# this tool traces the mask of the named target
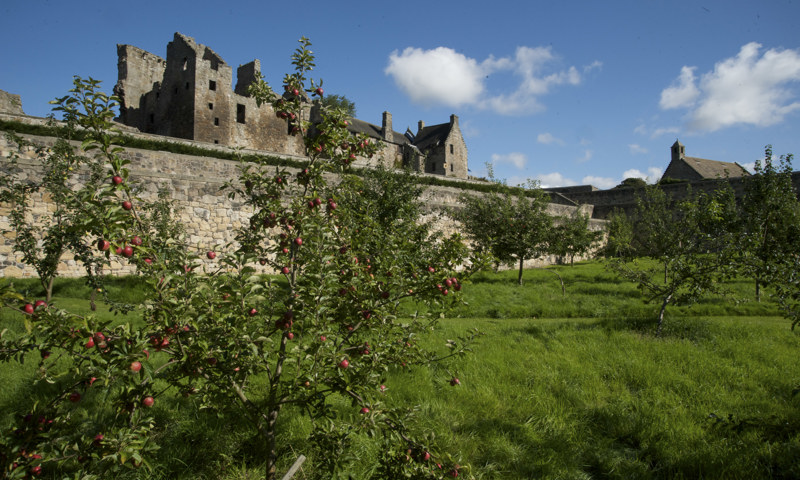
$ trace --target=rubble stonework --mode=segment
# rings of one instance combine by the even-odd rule
[[[138,196],[146,200],[155,200],[162,189],[170,192],[170,197],[175,203],[174,219],[185,227],[188,246],[198,252],[220,248],[233,241],[236,229],[248,224],[252,212],[240,199],[230,199],[220,188],[228,181],[238,177],[240,162],[231,160],[179,154],[161,151],[127,148],[119,155],[129,161],[130,178],[140,189]],[[13,251],[14,234],[10,230],[10,206],[0,205],[0,277],[35,277],[35,271],[21,262],[22,255]],[[458,231],[458,224],[449,217],[435,214],[442,207],[459,207],[461,188],[443,186],[428,186],[420,199],[430,211],[429,218],[434,219],[436,229],[446,235]],[[41,165],[34,148],[27,148],[21,153],[17,152],[17,147],[4,136],[0,136],[0,174],[9,174],[8,158],[18,153],[17,165],[24,178],[35,178],[41,176]],[[74,260],[72,254],[63,255],[58,275],[69,277],[81,276],[85,273],[82,265]],[[51,211],[52,204],[44,198],[33,196],[30,212],[33,221]],[[134,267],[122,258],[115,258],[106,273],[112,274],[133,274]],[[549,212],[554,215],[566,215],[577,207],[573,205],[550,203]],[[22,135],[26,139],[38,145],[50,146],[55,145],[56,137]],[[552,258],[528,262],[530,266],[552,263]],[[581,210],[591,216],[591,206],[580,206]],[[76,186],[83,180],[77,176],[71,179]],[[265,273],[274,273],[264,267],[254,266]],[[600,223],[595,222],[593,229],[601,228]],[[201,262],[213,263],[201,256]],[[76,148],[81,144],[74,142]]]
[[[1,90],[0,91],[0,112],[16,115],[24,115],[22,107],[20,95],[14,94]]]
[[[232,147],[241,147],[281,154],[303,155],[302,138],[291,134],[287,120],[278,118],[270,105],[257,106],[255,100],[247,94],[247,87],[260,75],[261,63],[255,60],[237,68],[237,82],[233,85],[233,69],[213,50],[180,33],[175,33],[173,41],[167,45],[167,60],[130,45],[118,45],[118,81],[113,91],[121,100],[119,121],[143,132],[194,140]],[[348,128],[354,133],[362,133],[383,142],[384,148],[375,158],[390,167],[406,166],[416,171],[458,178],[468,178],[467,149],[455,115],[451,115],[449,122],[426,127],[420,122],[417,132],[402,134],[393,130],[390,112],[384,112],[381,127],[353,118]],[[313,121],[317,117],[311,105],[305,114]]]

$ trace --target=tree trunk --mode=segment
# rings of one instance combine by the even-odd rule
[[[267,456],[268,455],[265,474],[265,480],[275,480],[277,473],[276,469],[277,459],[277,449],[275,432],[275,428],[278,416],[279,409],[275,408],[269,412],[269,417],[265,435]]]
[[[522,280],[523,274],[523,268],[524,258],[521,257],[519,263],[518,283],[519,285],[523,284]]]
[[[660,336],[661,334],[663,322],[664,317],[666,308],[673,295],[671,292],[664,300],[661,307],[658,318],[658,324],[657,329],[656,336]]]
[[[756,301],[759,302],[760,302],[760,284],[759,279],[756,278],[755,281],[755,293]]]
[[[666,260],[664,263],[664,284],[667,284],[668,282],[668,264]]]
[[[51,276],[45,283],[44,279],[42,282],[45,289],[46,294],[46,298],[45,301],[49,304],[51,301],[52,294],[55,276]]]

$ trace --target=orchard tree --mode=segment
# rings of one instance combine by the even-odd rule
[[[745,193],[741,207],[742,231],[739,261],[742,272],[754,280],[756,297],[759,301],[762,284],[769,283],[773,266],[800,251],[800,205],[792,181],[792,154],[785,155],[776,160],[773,156],[772,148],[768,145],[765,149],[765,157],[763,161],[757,159],[754,170],[754,175],[744,178]]]
[[[0,287],[1,307],[21,313],[25,329],[20,335],[0,334],[0,360],[22,362],[26,359],[39,361],[39,373],[31,388],[36,396],[47,400],[34,402],[27,411],[19,412],[11,429],[0,434],[0,460],[5,478],[68,475],[83,478],[110,478],[129,468],[147,466],[146,456],[157,447],[149,438],[155,424],[149,410],[156,395],[151,379],[153,370],[147,362],[148,329],[136,330],[126,323],[116,326],[64,310],[41,299],[25,298],[8,283]],[[63,113],[68,136],[59,139],[54,150],[36,149],[48,182],[33,185],[51,193],[56,208],[47,216],[34,219],[25,212],[31,189],[26,191],[27,179],[7,176],[5,201],[10,201],[14,227],[18,228],[15,247],[35,267],[40,264],[42,249],[49,255],[48,260],[57,266],[61,251],[71,250],[86,267],[87,281],[92,288],[102,285],[101,276],[112,260],[134,263],[144,269],[156,259],[171,258],[150,246],[150,239],[170,229],[154,230],[169,222],[170,214],[136,198],[121,150],[112,143],[112,110],[117,100],[98,91],[99,81],[76,77],[70,94],[57,100],[55,110]],[[56,266],[40,271],[45,290],[49,292]],[[66,141],[79,131],[83,139],[80,148]],[[79,187],[70,189],[72,179]]]
[[[678,205],[679,213],[674,227],[673,242],[666,244],[659,258],[663,263],[666,274],[663,282],[659,279],[662,266],[654,267],[637,260],[615,259],[608,265],[621,276],[636,283],[645,296],[646,301],[656,301],[660,303],[657,318],[657,335],[661,334],[666,308],[672,304],[692,304],[706,294],[722,292],[722,281],[733,273],[733,253],[736,249],[735,232],[732,227],[738,222],[734,194],[729,185],[724,186],[711,194],[702,193]]]
[[[606,224],[606,241],[602,250],[603,256],[611,258],[629,258],[632,254],[633,249],[632,245],[633,239],[633,226],[631,221],[624,211],[615,208],[608,217]]]
[[[554,227],[552,236],[550,253],[563,257],[569,257],[571,266],[574,265],[574,257],[588,253],[600,239],[602,232],[591,230],[589,226],[590,220],[589,215],[582,212],[578,209],[576,209],[568,215],[560,218],[560,223]]]
[[[664,270],[664,282],[668,282],[669,268],[669,256],[673,254],[675,245],[681,242],[681,234],[678,222],[681,211],[680,206],[675,204],[658,185],[646,185],[636,194],[636,207],[633,219],[633,236],[631,244],[636,255],[651,258],[663,264]]]
[[[48,407],[20,416],[19,427],[2,437],[2,458],[8,472],[21,477],[34,467],[63,476],[99,475],[108,478],[128,466],[148,466],[149,432],[157,427],[148,411],[170,392],[187,396],[203,408],[231,418],[246,417],[265,447],[265,479],[276,478],[282,451],[277,434],[282,413],[309,417],[313,430],[309,437],[316,449],[310,456],[320,478],[345,478],[353,460],[342,451],[355,431],[369,432],[381,448],[376,469],[383,478],[470,477],[470,467],[437,446],[433,439],[417,433],[421,424],[406,405],[395,405],[386,386],[388,372],[402,373],[412,366],[426,366],[465,354],[476,333],[450,341],[435,351],[422,348],[418,336],[434,327],[441,311],[458,300],[468,252],[457,236],[440,236],[423,225],[409,234],[415,209],[391,212],[369,202],[370,197],[399,206],[407,189],[392,185],[372,193],[378,184],[346,175],[354,158],[374,155],[380,146],[368,137],[350,134],[345,111],[322,107],[320,123],[310,127],[306,98],[324,96],[321,84],[308,77],[315,60],[305,37],[291,58],[296,71],[284,77],[281,96],[260,78],[250,88],[259,105],[270,103],[278,116],[291,121],[304,142],[309,161],[296,172],[257,161],[241,164],[240,177],[223,187],[229,196],[243,201],[252,215],[230,244],[189,247],[178,239],[161,242],[143,228],[159,224],[158,215],[149,223],[130,215],[101,229],[106,217],[95,217],[87,233],[106,259],[135,262],[151,290],[141,310],[145,327],[135,329],[126,323],[114,328],[52,307],[29,310],[13,290],[1,292],[5,307],[22,311],[29,327],[17,338],[4,337],[0,350],[4,360],[18,360],[37,350],[54,374],[61,393]],[[104,123],[88,144],[104,158],[112,187],[100,188],[103,210],[129,193],[128,172],[117,154]],[[401,320],[401,307],[419,305],[425,313]],[[268,266],[280,273],[278,278],[257,274],[258,266]],[[102,424],[85,414],[97,407],[105,414]],[[99,112],[92,110],[80,113],[81,121],[92,122]],[[331,173],[345,176],[338,185],[328,184]],[[44,418],[47,435],[39,433],[39,417]]]
[[[464,229],[477,251],[491,254],[498,264],[518,264],[518,284],[522,285],[523,268],[525,260],[537,258],[547,253],[550,248],[553,219],[547,212],[548,197],[539,187],[525,189],[519,188],[514,192],[501,184],[493,190],[483,195],[465,195],[461,197],[462,208],[453,212],[453,216],[462,223]]]

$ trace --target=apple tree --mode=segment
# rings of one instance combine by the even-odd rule
[[[773,155],[771,146],[766,146],[764,159],[755,161],[754,175],[744,178],[745,193],[741,207],[742,230],[739,263],[743,273],[754,279],[756,298],[760,300],[760,286],[770,282],[772,267],[800,251],[800,205],[792,181],[792,155],[785,155],[776,160]]]
[[[79,83],[65,103],[89,131],[82,149],[101,157],[108,181],[98,184],[88,203],[94,206],[83,236],[104,263],[112,259],[135,263],[149,288],[146,301],[137,308],[144,326],[135,328],[126,320],[114,326],[59,309],[56,305],[29,306],[9,285],[2,289],[3,306],[23,313],[25,330],[18,336],[3,335],[0,358],[13,362],[38,353],[57,389],[38,382],[33,388],[46,390],[55,397],[18,418],[17,427],[3,435],[0,444],[4,472],[14,476],[52,472],[64,476],[107,478],[123,468],[148,467],[148,454],[156,446],[147,433],[159,428],[148,410],[164,396],[184,395],[200,407],[230,418],[246,417],[266,451],[265,478],[276,479],[279,462],[287,463],[277,437],[282,415],[303,415],[313,424],[311,460],[320,478],[348,478],[354,459],[340,454],[349,437],[363,431],[382,446],[376,469],[383,478],[417,478],[470,477],[470,467],[419,433],[420,421],[407,406],[392,403],[388,373],[401,374],[412,366],[426,366],[464,355],[477,333],[451,340],[434,351],[422,347],[418,339],[436,325],[439,313],[458,300],[469,253],[457,235],[443,237],[419,219],[420,210],[410,197],[409,178],[380,172],[361,180],[347,174],[354,159],[374,155],[380,147],[374,140],[349,133],[346,112],[322,106],[319,123],[310,124],[308,98],[324,96],[321,84],[308,77],[315,60],[305,37],[291,59],[296,71],[284,77],[281,96],[260,78],[249,89],[259,105],[270,103],[278,116],[288,120],[305,143],[308,162],[296,171],[255,160],[241,165],[240,176],[223,187],[230,197],[243,200],[252,217],[229,244],[192,248],[177,238],[163,238],[155,230],[179,234],[180,228],[170,225],[163,206],[148,216],[139,215],[126,164],[113,144],[108,121],[109,105],[82,109],[71,100],[94,90],[95,82]],[[272,267],[279,276],[259,275],[260,266]]]
[[[588,253],[600,239],[602,232],[591,230],[589,226],[590,219],[589,215],[582,212],[577,208],[567,216],[560,217],[558,224],[554,226],[552,236],[550,252],[561,257],[569,257],[570,261],[570,265],[574,265],[574,257]]]
[[[491,254],[498,264],[519,264],[518,283],[522,285],[523,268],[525,260],[537,258],[549,252],[553,219],[547,212],[548,197],[539,187],[513,190],[499,184],[492,191],[481,195],[462,195],[461,202],[463,207],[452,212],[453,216],[461,222],[468,237],[477,251]]]
[[[660,303],[657,318],[657,335],[661,333],[667,306],[675,304],[692,304],[706,294],[722,292],[722,281],[733,274],[733,252],[735,248],[735,226],[738,220],[734,195],[730,185],[726,184],[711,194],[701,193],[679,204],[674,231],[670,237],[674,241],[663,244],[658,266],[639,260],[613,259],[609,264],[610,268],[626,279],[635,282],[643,293],[647,302],[656,301]],[[663,282],[660,277],[662,267],[664,274]]]
[[[23,321],[19,332],[4,328],[0,336],[0,361],[9,362],[39,361],[38,375],[31,386],[34,399],[27,410],[16,413],[11,430],[0,433],[0,465],[5,479],[38,476],[74,475],[79,478],[107,478],[133,468],[147,466],[147,455],[157,447],[148,437],[155,425],[149,410],[156,396],[152,379],[147,329],[135,329],[128,323],[115,324],[67,311],[45,300],[26,298],[6,282],[0,289],[2,308],[20,312]],[[55,110],[64,113],[67,136],[59,139],[52,150],[35,146],[44,174],[43,182],[12,176],[6,177],[4,201],[9,201],[17,248],[38,271],[48,296],[61,252],[71,251],[86,267],[86,279],[94,294],[103,284],[103,273],[113,260],[134,263],[144,269],[157,258],[168,258],[150,246],[150,239],[166,232],[180,232],[169,222],[168,201],[157,206],[137,198],[122,151],[113,144],[112,110],[117,100],[97,90],[99,81],[76,77],[70,94],[57,100]],[[39,189],[49,193],[56,207],[48,214],[35,219],[26,212],[31,193]],[[79,133],[82,140],[79,148],[67,140]]]

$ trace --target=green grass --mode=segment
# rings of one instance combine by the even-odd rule
[[[564,278],[567,294],[562,296],[556,275],[541,269],[526,270],[523,287],[515,284],[516,272],[482,272],[463,285],[467,305],[461,307],[424,341],[434,347],[475,327],[484,333],[469,357],[439,368],[389,374],[387,401],[420,406],[419,427],[435,434],[439,442],[474,466],[474,472],[483,479],[696,478],[800,478],[800,396],[792,393],[800,382],[796,360],[800,345],[800,334],[793,332],[772,301],[754,302],[752,283],[746,280],[729,283],[733,297],[711,297],[693,306],[669,307],[662,337],[653,336],[656,305],[645,305],[634,285],[618,280],[597,262],[555,267]],[[155,472],[147,478],[258,478],[264,453],[243,424],[195,411],[187,399],[178,396],[160,401],[154,409],[161,425]],[[36,370],[35,360],[22,366],[0,365],[0,416],[9,414],[30,395],[28,385]],[[289,411],[282,416],[281,444],[287,460],[281,467],[284,472],[296,455],[309,453],[307,420],[292,418]],[[89,308],[83,297],[90,292],[79,280],[59,280],[56,302],[76,308]],[[350,451],[361,460],[354,478],[367,478],[376,449],[367,438],[356,437]],[[142,293],[136,279],[126,278],[108,286],[110,297],[131,302]],[[309,478],[314,464],[313,456],[296,479]],[[0,314],[3,328],[19,320],[7,314]],[[453,388],[447,383],[454,372],[463,384]],[[342,401],[342,415],[350,407]]]

